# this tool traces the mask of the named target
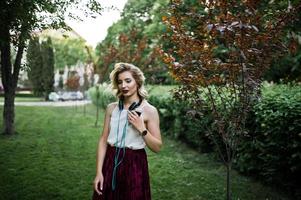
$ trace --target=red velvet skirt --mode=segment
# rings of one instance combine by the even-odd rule
[[[133,150],[126,148],[124,157],[121,163],[118,167],[116,173],[116,184],[114,192],[112,189],[112,179],[114,164],[114,159],[116,147],[112,147],[108,144],[106,154],[104,161],[103,168],[104,183],[103,186],[102,195],[99,195],[94,191],[92,200],[151,200],[150,184],[148,170],[148,166],[147,157],[145,149]],[[119,161],[123,156],[123,150],[121,149],[119,157]]]

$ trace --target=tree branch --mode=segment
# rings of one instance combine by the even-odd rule
[[[19,74],[21,66],[21,62],[23,54],[23,53],[25,46],[25,34],[27,30],[26,31],[26,26],[23,24],[21,28],[21,33],[19,37],[18,49],[17,52],[14,64],[13,72],[12,77],[12,84],[13,88],[16,88]]]

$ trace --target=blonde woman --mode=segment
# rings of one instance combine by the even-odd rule
[[[148,168],[147,156],[145,150],[146,146],[154,152],[159,152],[162,145],[161,135],[159,125],[159,116],[156,108],[147,102],[146,98],[147,93],[144,87],[145,78],[141,70],[137,67],[131,64],[125,63],[117,63],[110,75],[112,86],[116,91],[118,102],[112,103],[107,106],[102,134],[99,140],[97,153],[96,176],[94,180],[94,187],[93,200],[151,200],[151,195]]]

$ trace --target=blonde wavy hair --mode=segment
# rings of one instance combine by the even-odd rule
[[[128,71],[131,73],[137,84],[138,91],[138,95],[141,99],[145,99],[148,95],[148,94],[144,87],[145,77],[143,73],[139,68],[132,64],[126,63],[117,63],[114,65],[114,69],[110,74],[111,86],[113,90],[116,90],[116,96],[119,98],[123,97],[122,96],[122,94],[118,87],[118,75],[123,72]]]

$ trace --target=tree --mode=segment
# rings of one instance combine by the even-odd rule
[[[287,45],[290,50],[287,54],[274,60],[272,64],[270,69],[265,73],[264,78],[265,80],[279,83],[280,82],[290,82],[295,81],[300,82],[301,80],[301,24],[301,20],[296,20],[289,25],[286,29],[286,34],[283,39],[287,41]],[[287,1],[279,1],[274,6],[278,7],[285,6],[287,7]],[[298,13],[296,17],[301,18],[301,13]],[[290,1],[288,1],[289,5],[290,7]],[[292,1],[293,3],[298,1]],[[294,38],[293,40],[290,38]]]
[[[74,74],[72,75],[68,78],[66,83],[67,89],[72,91],[76,91],[78,90],[80,86],[79,82],[80,78],[77,74]]]
[[[30,37],[31,31],[49,28],[55,28],[66,27],[64,20],[65,15],[78,20],[78,17],[67,9],[70,7],[80,7],[85,12],[86,16],[90,16],[93,17],[101,11],[101,5],[95,0],[90,0],[83,3],[79,0],[69,1],[64,0],[44,1],[34,0],[30,1],[24,0],[4,0],[0,2],[1,13],[0,11],[0,40],[1,62],[1,73],[4,90],[3,130],[4,134],[12,134],[15,132],[14,127],[14,104],[15,94],[19,73],[21,66],[21,61],[26,44],[26,42]],[[11,47],[15,47],[17,52],[15,58],[11,62]]]
[[[50,92],[54,91],[54,63],[55,65],[54,58],[54,53],[51,40],[48,36],[47,40],[42,42],[41,47],[41,51],[43,60],[42,73],[41,75],[43,83],[43,90],[45,99],[48,100],[48,96]]]
[[[166,31],[166,27],[162,22],[161,18],[168,4],[169,0],[158,0],[154,1],[148,0],[131,0],[126,3],[121,16],[122,18],[108,29],[108,34],[104,41],[98,45],[96,49],[98,58],[99,58],[95,63],[97,69],[97,73],[100,74],[100,80],[103,80],[109,76],[105,76],[114,63],[119,62],[130,62],[141,68],[144,72],[149,82],[168,82],[170,79],[167,73],[167,67],[158,56],[159,46],[169,42],[161,38]]]
[[[122,33],[118,36],[118,44],[114,45],[110,44],[106,45],[106,51],[99,54],[99,60],[96,64],[98,71],[97,71],[100,76],[100,81],[101,83],[104,79],[109,67],[112,67],[114,63],[119,62],[125,62],[132,63],[137,66],[138,66],[147,74],[154,74],[157,72],[161,72],[165,70],[161,65],[156,66],[156,64],[160,58],[157,56],[159,51],[159,47],[153,47],[151,48],[147,41],[148,39],[145,37],[140,35],[137,30],[133,29],[128,34]]]
[[[171,32],[170,40],[174,43],[173,47],[162,53],[164,61],[169,64],[171,75],[182,85],[174,95],[179,98],[187,100],[197,113],[201,115],[202,106],[209,108],[212,113],[212,125],[210,129],[210,136],[213,141],[222,160],[227,169],[227,200],[231,199],[231,192],[230,187],[232,162],[235,156],[237,145],[246,134],[245,123],[251,107],[259,98],[259,89],[263,74],[275,58],[287,50],[283,41],[286,25],[297,19],[296,15],[301,8],[300,3],[294,4],[295,8],[284,8],[271,9],[272,4],[267,1],[250,0],[244,1],[232,1],[226,0],[212,1],[204,0],[197,2],[176,0],[171,2],[169,15],[163,17]]]
[[[27,53],[26,58],[27,56],[27,64],[29,68],[28,75],[30,81],[32,85],[34,94],[38,96],[42,95],[44,90],[43,87],[43,79],[42,75],[43,69],[43,57],[41,51],[41,46],[38,37],[33,37],[29,42]]]
[[[55,50],[54,57],[55,55],[55,68],[58,69],[64,69],[66,65],[67,66],[71,66],[74,65],[80,61],[84,63],[86,62],[88,58],[88,54],[85,50],[86,46],[84,40],[80,38],[52,38],[52,45]]]
[[[38,37],[33,37],[29,42],[27,53],[27,64],[29,68],[28,75],[33,87],[34,94],[38,96],[44,96],[47,101],[48,95],[53,90],[54,78],[54,54],[52,46],[51,38],[48,38],[40,44]]]

